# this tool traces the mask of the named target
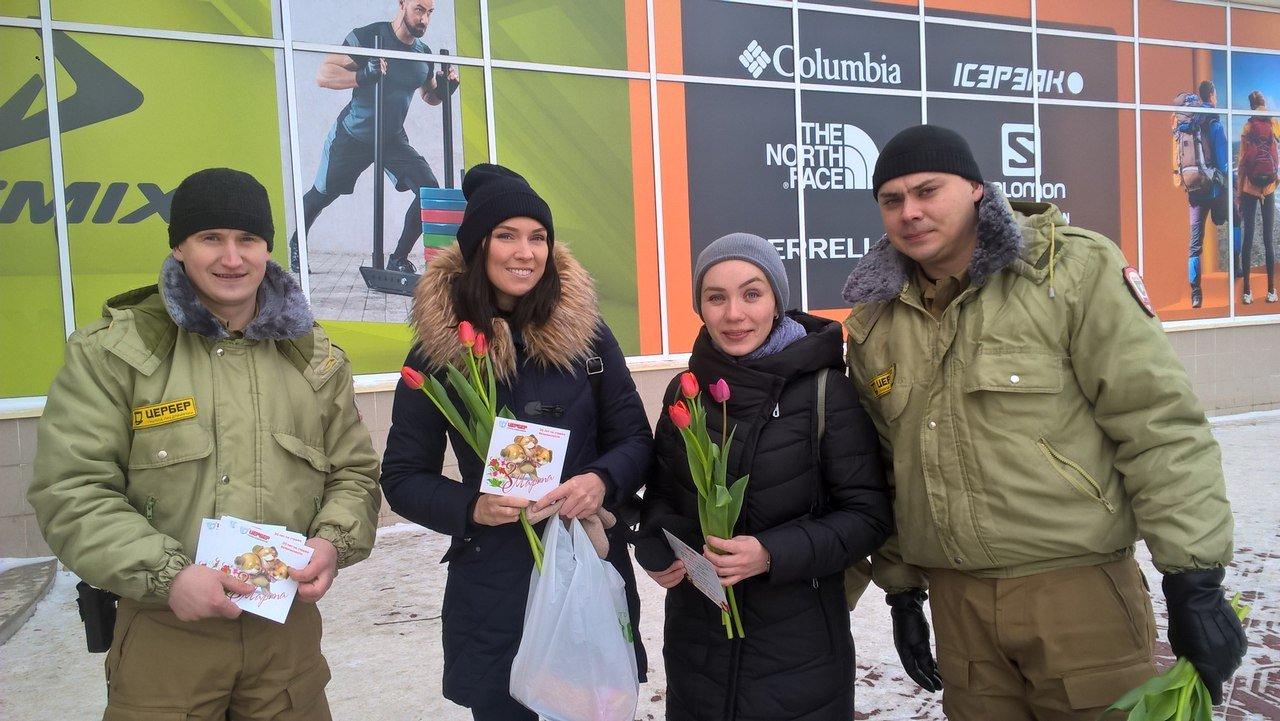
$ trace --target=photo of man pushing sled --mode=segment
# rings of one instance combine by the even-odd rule
[[[408,256],[422,234],[418,189],[441,186],[425,158],[411,146],[404,125],[415,94],[432,107],[447,101],[459,86],[457,67],[436,70],[434,62],[330,53],[322,63],[316,77],[318,86],[333,90],[352,90],[351,99],[339,114],[325,140],[314,184],[303,197],[304,223],[308,232],[320,212],[341,196],[351,194],[359,177],[375,162],[375,131],[379,118],[383,130],[380,144],[381,168],[399,192],[413,191],[399,240],[386,261],[385,270],[414,274],[418,270]],[[352,29],[343,42],[343,46],[428,54],[432,52],[422,40],[435,8],[435,0],[400,0],[396,18]],[[301,272],[296,231],[289,241],[291,271]]]

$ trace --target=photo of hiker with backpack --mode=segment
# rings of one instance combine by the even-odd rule
[[[1175,185],[1186,192],[1189,205],[1190,231],[1188,259],[1188,277],[1191,293],[1191,308],[1200,308],[1203,302],[1201,258],[1207,223],[1211,220],[1215,226],[1224,226],[1229,218],[1227,161],[1229,154],[1225,131],[1218,115],[1204,110],[1216,108],[1216,89],[1213,81],[1205,80],[1200,83],[1196,92],[1179,93],[1173,104],[1186,109],[1173,114],[1173,172]],[[1225,234],[1225,228],[1218,236]]]
[[[1280,156],[1277,151],[1280,144],[1280,119],[1256,114],[1245,121],[1240,138],[1240,149],[1237,162],[1239,222],[1243,224],[1243,237],[1240,257],[1243,267],[1241,303],[1247,306],[1253,302],[1249,272],[1252,267],[1252,247],[1258,223],[1257,212],[1261,211],[1261,231],[1267,281],[1266,303],[1276,303],[1278,299],[1275,282],[1274,232],[1276,217],[1275,191],[1280,183]],[[1250,110],[1266,111],[1266,99],[1261,91],[1255,90],[1249,94]]]

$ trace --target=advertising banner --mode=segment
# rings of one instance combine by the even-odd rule
[[[62,295],[57,238],[54,229],[49,129],[46,109],[42,50],[38,33],[30,29],[0,27],[0,224],[0,328],[0,397],[44,395],[61,362],[64,336]]]
[[[0,301],[15,310],[0,319],[0,397],[42,394],[58,361],[64,294],[79,325],[97,317],[106,297],[153,282],[164,254],[169,198],[180,179],[203,166],[230,166],[251,172],[267,186],[276,216],[276,260],[305,279],[316,316],[352,358],[357,374],[397,369],[412,341],[409,293],[434,251],[422,237],[421,188],[457,188],[467,167],[494,159],[523,173],[554,209],[557,234],[596,279],[602,313],[629,357],[687,353],[702,323],[692,311],[692,267],[700,250],[723,233],[749,231],[770,239],[787,268],[793,305],[837,319],[848,313],[839,292],[848,273],[884,231],[870,188],[873,165],[890,136],[922,120],[952,127],[968,138],[984,175],[1014,201],[1055,202],[1072,223],[1105,234],[1142,273],[1161,321],[1276,314],[1280,305],[1270,302],[1280,221],[1267,171],[1265,130],[1280,142],[1280,13],[1220,3],[1171,0],[1037,0],[1013,0],[818,0],[796,6],[722,0],[490,1],[482,33],[480,0],[262,0],[102,2],[51,0],[54,20],[121,26],[133,34],[171,31],[278,40],[286,14],[294,45],[286,49],[90,32],[54,31],[71,287],[61,288],[39,32],[0,26]],[[36,17],[35,0],[0,0],[0,16]],[[285,87],[285,52],[293,64],[294,87]],[[375,106],[383,134],[373,133]]]

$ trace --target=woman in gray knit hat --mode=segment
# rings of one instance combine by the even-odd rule
[[[704,323],[688,364],[704,390],[722,377],[729,386],[727,429],[734,431],[726,478],[750,477],[733,539],[702,537],[697,514],[697,496],[681,435],[666,414],[657,423],[654,469],[649,478],[637,560],[667,590],[664,657],[668,677],[667,720],[696,719],[778,718],[845,721],[853,716],[854,653],[843,586],[843,571],[879,547],[891,531],[891,515],[876,433],[844,371],[840,324],[792,310],[785,268],[772,244],[758,236],[737,232],[714,241],[698,256],[694,276],[694,306]],[[726,587],[733,584],[746,637],[729,641],[721,624],[720,609],[685,580],[685,569],[664,540],[663,529],[705,552]],[[726,423],[717,409],[706,415],[711,440],[722,443]],[[678,376],[668,386],[665,403],[674,403],[680,391]]]

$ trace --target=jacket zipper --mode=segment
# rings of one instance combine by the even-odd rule
[[[1100,484],[1078,464],[1056,451],[1044,438],[1037,439],[1037,445],[1060,477],[1067,481],[1074,488],[1083,495],[1100,504],[1110,513],[1116,513],[1114,505],[1104,497]],[[1061,468],[1065,465],[1076,473],[1075,477]],[[1088,487],[1081,484],[1077,477],[1084,480]]]
[[[319,514],[321,509],[321,498],[318,496],[313,497],[315,510],[315,514]]]
[[[146,502],[144,510],[144,515],[147,521],[150,522],[154,519],[154,510],[156,502],[156,498],[153,496],[149,496]]]

